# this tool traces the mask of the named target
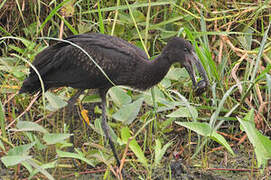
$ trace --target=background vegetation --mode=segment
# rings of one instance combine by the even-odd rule
[[[271,143],[269,139],[271,132],[270,126],[271,78],[270,74],[271,62],[271,52],[270,25],[271,5],[270,1],[210,1],[158,0],[150,1],[138,0],[94,1],[82,0],[78,1],[32,0],[1,0],[0,5],[0,93],[0,119],[1,127],[0,138],[1,176],[11,179],[33,178],[38,179],[71,179],[84,177],[91,178],[120,178],[117,172],[115,162],[109,147],[104,140],[100,126],[100,100],[95,91],[91,91],[78,102],[73,116],[75,144],[75,153],[69,153],[69,122],[65,122],[65,103],[75,91],[71,87],[60,88],[46,93],[38,101],[35,95],[17,94],[36,54],[55,41],[49,41],[49,37],[64,38],[70,35],[91,32],[98,32],[117,36],[130,42],[145,50],[152,59],[159,54],[170,37],[177,36],[183,37],[191,41],[207,72],[210,82],[209,90],[198,98],[193,93],[192,84],[185,70],[177,65],[171,68],[165,79],[150,91],[140,92],[124,87],[111,89],[108,96],[108,116],[119,154],[123,159],[122,164],[132,179],[176,179],[180,178],[209,179],[229,178],[254,179],[267,179],[270,174]],[[89,119],[90,124],[85,123]]]

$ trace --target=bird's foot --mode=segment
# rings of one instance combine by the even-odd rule
[[[205,80],[201,80],[197,83],[195,92],[196,96],[199,96],[207,90],[207,86],[208,86],[207,82]]]

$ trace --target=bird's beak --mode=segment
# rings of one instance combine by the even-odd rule
[[[195,93],[198,97],[200,95],[207,90],[207,86],[209,85],[209,81],[205,70],[203,67],[201,62],[198,57],[194,51],[190,52],[192,53],[186,55],[184,60],[183,65],[189,74],[191,78],[193,85],[195,89]],[[193,68],[193,64],[195,64],[200,75],[203,79],[197,83],[196,80],[195,72]]]

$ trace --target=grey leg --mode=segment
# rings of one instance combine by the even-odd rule
[[[110,140],[109,141],[109,144],[113,153],[114,156],[117,162],[118,167],[120,167],[120,161],[116,152],[115,146],[114,145],[114,141],[113,143],[112,138],[109,133],[109,127],[107,123],[106,116],[106,96],[107,90],[100,90],[99,92],[101,97],[102,103],[102,120],[101,125],[105,135],[106,139]]]

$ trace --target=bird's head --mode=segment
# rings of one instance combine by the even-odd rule
[[[181,65],[185,67],[191,78],[193,85],[194,86],[196,95],[200,95],[205,91],[206,91],[208,84],[209,86],[209,81],[205,70],[203,67],[201,62],[196,54],[194,49],[190,42],[181,38],[175,37],[171,39],[170,39],[168,43],[164,49],[163,52],[168,58],[171,64],[172,63],[179,62]],[[202,78],[202,80],[197,83],[196,80],[195,72],[193,66],[193,64],[195,64],[198,71]]]

